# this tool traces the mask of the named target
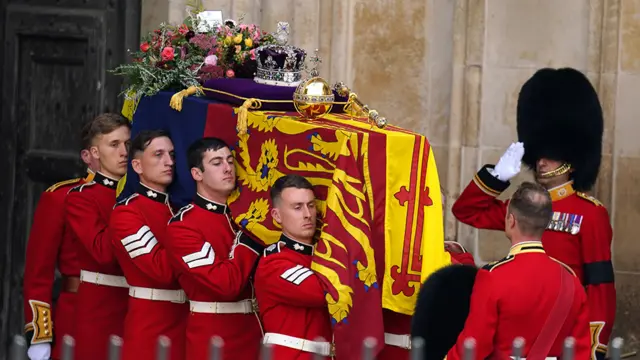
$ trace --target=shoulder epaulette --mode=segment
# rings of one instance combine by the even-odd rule
[[[95,182],[94,181],[90,181],[92,182],[85,183],[74,187],[69,190],[69,193],[74,192],[82,192],[84,188],[95,184]]]
[[[576,193],[579,197],[588,201],[596,205],[597,206],[603,206],[603,205],[600,201],[595,198],[594,197],[582,192],[576,192]]]
[[[279,245],[281,243],[280,241],[276,243],[270,245],[264,249],[263,254],[264,257],[274,254],[280,253],[281,251],[281,249]]]
[[[491,262],[483,266],[482,269],[486,270],[491,271],[495,270],[496,268],[509,262],[515,259],[515,255],[509,255],[504,258],[503,259]]]
[[[129,196],[116,202],[115,206],[114,204],[114,210],[116,206],[128,205],[131,200],[139,196],[139,194],[138,193],[134,193]]]
[[[59,182],[53,185],[46,189],[46,192],[52,192],[66,185],[69,185],[77,183],[83,179],[80,178],[74,178],[76,179],[71,179]]]
[[[183,220],[183,216],[190,210],[194,207],[193,204],[189,204],[178,210],[178,212],[169,220],[169,224],[174,222],[181,221]]]
[[[566,269],[574,276],[578,276],[576,274],[571,267],[564,263],[550,256],[550,260],[551,259],[556,262],[563,266]]]

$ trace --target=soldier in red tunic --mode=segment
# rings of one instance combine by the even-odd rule
[[[523,357],[542,359],[552,357],[561,358],[565,339],[570,336],[575,339],[575,359],[586,360],[590,358],[591,348],[588,319],[588,308],[585,290],[576,275],[570,267],[547,255],[540,240],[552,216],[552,200],[545,188],[538,184],[525,182],[515,192],[506,211],[505,234],[511,240],[512,246],[508,256],[501,260],[487,265],[477,273],[471,299],[468,318],[455,346],[447,353],[447,359],[459,359],[464,357],[464,340],[472,337],[476,342],[476,358],[508,359],[511,354],[514,339],[521,336],[524,340]]]
[[[87,144],[81,152],[82,161],[88,165],[87,177],[63,181],[49,187],[41,196],[35,211],[26,251],[25,268],[23,283],[24,314],[26,323],[25,328],[26,337],[30,344],[28,355],[31,360],[59,359],[61,339],[66,334],[73,335],[76,294],[79,283],[79,270],[69,229],[65,227],[64,216],[64,200],[69,190],[73,187],[91,181],[100,164],[90,156]],[[54,307],[51,306],[56,267],[62,275],[62,289]]]
[[[377,357],[380,360],[406,360],[410,359],[411,353],[411,338],[410,334],[412,317],[408,315],[397,313],[387,309],[383,309],[383,318],[385,330],[385,346]],[[453,241],[445,241],[445,249],[450,255],[453,264],[463,264],[475,266],[475,262],[473,256],[460,243]],[[444,209],[445,198],[444,193],[441,189],[443,207]]]
[[[424,337],[427,342],[425,359],[442,359],[446,352],[446,359],[459,359],[464,357],[464,342],[469,338],[475,339],[475,359],[509,359],[512,354],[513,341],[520,336],[524,341],[522,357],[540,359],[558,359],[562,354],[565,339],[570,336],[575,339],[575,359],[586,360],[590,358],[591,350],[586,293],[580,281],[570,267],[547,255],[540,240],[552,216],[552,200],[545,188],[538,184],[526,182],[514,194],[505,214],[505,232],[512,244],[509,254],[503,259],[489,264],[478,271],[470,271],[459,265],[452,265],[435,273],[425,282],[419,295],[412,335]],[[456,317],[452,323],[449,318],[437,314],[453,305],[462,305],[461,301],[454,303],[448,301],[452,297],[451,286],[463,291],[454,298],[468,298],[469,304],[455,307],[467,318],[459,329],[462,318]],[[448,352],[446,346],[454,344]]]
[[[173,180],[174,164],[174,147],[168,133],[160,130],[147,130],[139,133],[131,142],[130,153],[133,170],[139,175],[140,183],[137,192],[118,202],[111,215],[109,229],[116,256],[129,286],[129,299],[124,332],[122,354],[122,360],[156,360],[157,338],[162,335],[167,336],[171,342],[170,359],[175,360],[184,359],[184,348],[185,330],[188,311],[185,294],[178,282],[177,275],[169,263],[168,255],[162,245],[165,241],[167,224],[173,215],[166,190]]]
[[[272,245],[265,250],[265,257],[259,262],[256,272],[256,295],[265,331],[264,342],[274,346],[273,358],[280,360],[299,360],[312,359],[314,355],[333,356],[332,331],[324,290],[317,275],[310,269],[314,250],[314,236],[316,229],[316,200],[312,185],[303,177],[296,175],[287,175],[276,180],[271,189],[272,209],[271,213],[274,220],[282,226],[282,235],[278,243]],[[326,341],[316,341],[320,337]]]
[[[555,258],[570,266],[586,288],[589,304],[591,333],[594,340],[592,358],[604,359],[615,316],[616,304],[616,294],[611,256],[612,229],[607,210],[599,201],[584,193],[592,188],[596,180],[600,166],[603,128],[602,111],[596,92],[583,74],[573,69],[541,69],[523,85],[519,96],[517,127],[521,143],[513,143],[495,166],[486,165],[480,170],[455,203],[452,210],[457,219],[466,224],[483,229],[502,230],[508,203],[500,201],[496,198],[510,186],[509,180],[519,172],[521,160],[535,172],[536,181],[548,189],[552,199],[554,213],[542,240],[546,251]]]
[[[126,313],[128,286],[120,268],[115,260],[112,247],[107,231],[108,221],[115,204],[117,182],[127,171],[127,147],[130,135],[130,123],[119,114],[101,114],[88,125],[87,135],[91,140],[90,154],[100,162],[100,170],[91,182],[75,187],[70,191],[65,200],[65,222],[73,234],[76,253],[80,268],[80,283],[77,296],[75,337],[76,341],[76,360],[97,360],[106,359],[109,338],[111,334],[122,336],[124,317]]]
[[[200,360],[208,358],[211,338],[217,335],[224,341],[224,360],[258,359],[262,332],[256,309],[250,276],[264,247],[238,229],[231,216],[227,201],[236,184],[234,158],[227,144],[217,138],[204,138],[191,145],[187,154],[192,177],[196,182],[197,194],[193,203],[184,207],[173,217],[168,226],[165,246],[174,266],[180,275],[179,281],[189,300],[190,314],[187,319],[186,342],[186,359]]]

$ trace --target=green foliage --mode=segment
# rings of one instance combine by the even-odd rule
[[[160,91],[169,90],[177,91],[202,84],[209,79],[223,77],[252,77],[256,67],[255,50],[258,46],[275,42],[272,36],[253,24],[222,25],[204,32],[199,32],[199,23],[198,14],[205,10],[200,0],[189,0],[187,4],[187,17],[182,24],[176,26],[163,23],[157,28],[142,38],[139,50],[129,52],[132,62],[121,65],[110,71],[116,75],[124,77],[128,87],[122,94],[130,94],[152,96]]]

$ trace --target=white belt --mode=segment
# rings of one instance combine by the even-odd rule
[[[86,282],[101,285],[124,288],[128,288],[129,286],[124,276],[111,275],[94,272],[83,270],[81,270],[80,274],[80,278],[81,282]]]
[[[402,348],[410,350],[411,348],[411,339],[409,335],[400,335],[389,333],[385,333],[384,336],[385,340],[385,344]]]
[[[278,345],[307,352],[319,354],[325,356],[334,356],[333,351],[332,344],[328,342],[321,342],[304,339],[276,333],[265,333],[263,340],[263,344],[269,344]]]
[[[134,286],[129,287],[129,296],[140,299],[174,302],[175,303],[186,303],[186,296],[183,290],[173,290],[157,289],[140,287]]]
[[[199,302],[190,300],[190,311],[197,313],[226,314],[231,314],[235,313],[244,314],[249,314],[254,312],[254,301],[249,299],[248,299],[237,302]]]

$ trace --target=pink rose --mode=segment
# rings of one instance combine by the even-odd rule
[[[256,56],[255,49],[253,49],[249,51],[250,55],[251,55],[250,59],[253,60],[257,59],[256,58]]]
[[[143,42],[140,46],[140,50],[143,52],[147,52],[148,51],[150,46],[147,42]]]
[[[234,71],[231,69],[230,69],[225,72],[227,73],[225,73],[227,78],[233,78],[235,75]]]
[[[174,49],[173,47],[168,46],[164,48],[163,49],[161,53],[161,57],[163,61],[170,61],[174,59],[175,58],[175,54]]]
[[[183,35],[187,34],[189,31],[189,29],[186,24],[181,24],[179,28],[178,27],[178,32]]]
[[[216,55],[210,55],[205,58],[204,62],[206,65],[210,65],[214,66],[217,65],[217,59],[218,59]]]

